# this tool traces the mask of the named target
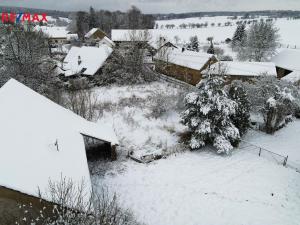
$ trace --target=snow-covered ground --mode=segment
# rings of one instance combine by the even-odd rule
[[[269,135],[265,133],[257,131],[252,130],[246,135],[245,140],[274,152],[289,157],[288,160],[290,162],[294,165],[300,167],[300,140],[299,142],[300,134],[300,120],[297,120],[291,123],[290,123],[285,127],[278,131],[273,135]]]
[[[217,16],[215,17],[208,17],[179,19],[169,20],[165,20],[155,21],[158,25],[159,29],[158,30],[165,36],[172,40],[174,39],[174,36],[178,36],[182,42],[188,42],[191,36],[197,35],[200,42],[206,42],[207,37],[213,36],[216,42],[224,42],[226,38],[232,38],[234,32],[236,28],[236,21],[241,20],[231,20],[226,17],[222,16]],[[293,20],[286,18],[281,18],[274,21],[277,28],[279,28],[279,32],[281,39],[280,41],[286,48],[288,44],[290,49],[295,47],[300,48],[300,33],[298,28],[300,27],[300,20]],[[183,23],[187,24],[192,23],[205,23],[209,23],[207,28],[179,29],[179,25]],[[166,29],[165,26],[167,24],[174,24],[176,28],[172,29]],[[230,22],[234,25],[230,26],[224,26],[224,22]],[[223,24],[218,28],[218,23]],[[211,23],[215,23],[215,26],[211,26]],[[164,28],[160,29],[162,25]],[[256,19],[259,20],[261,17]]]
[[[168,224],[177,225],[199,225],[203,224],[208,225],[220,224],[225,225],[259,225],[263,224],[282,225],[298,225],[300,220],[300,175],[295,171],[273,163],[248,151],[238,150],[230,156],[224,157],[207,152],[184,152],[146,165],[128,161],[121,163],[117,162],[104,176],[94,176],[92,180],[96,183],[108,186],[109,190],[118,194],[120,202],[124,207],[132,210],[138,220],[150,225],[164,225]]]
[[[180,124],[180,120],[179,113],[174,110],[178,101],[183,95],[181,90],[164,82],[154,82],[150,84],[116,87],[117,86],[96,88],[94,93],[98,96],[99,106],[101,112],[100,123],[104,123],[113,124],[114,129],[121,143],[121,147],[123,152],[133,151],[136,157],[152,154],[167,154],[171,152],[177,151],[178,145],[178,137],[177,133],[183,130],[184,126]],[[162,109],[162,114],[156,111]]]
[[[161,153],[165,150],[174,153],[166,158],[147,164],[140,164],[121,156],[117,162],[92,163],[92,181],[95,186],[107,186],[112,193],[116,192],[123,207],[132,210],[137,219],[147,225],[183,225],[213,225],[218,224],[227,225],[259,225],[263,224],[282,225],[298,225],[300,220],[300,174],[293,169],[287,168],[263,157],[258,157],[256,152],[244,149],[237,149],[229,156],[221,156],[209,151],[185,151],[183,146],[178,145],[178,133],[185,129],[179,122],[179,114],[174,103],[167,107],[167,111],[155,119],[151,114],[153,109],[159,105],[155,104],[159,97],[179,99],[182,94],[180,89],[166,83],[156,82],[150,84],[118,87],[103,87],[95,89],[103,113],[99,121],[113,124],[121,145],[119,151],[134,151],[136,156]],[[273,136],[269,136],[261,133],[252,131],[247,135],[246,140],[284,155],[289,154],[290,158],[300,159],[298,139],[300,127],[300,121],[295,121],[284,128]]]

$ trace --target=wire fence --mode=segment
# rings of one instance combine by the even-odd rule
[[[251,151],[255,153],[260,157],[262,157],[274,162],[285,167],[288,167],[293,169],[297,171],[298,172],[300,172],[300,164],[297,163],[291,160],[290,160],[288,155],[285,156],[271,151],[260,146],[258,146],[249,142],[245,141],[242,140],[240,145],[239,149],[243,149]]]

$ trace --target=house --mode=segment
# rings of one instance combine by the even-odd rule
[[[224,62],[220,62],[216,63],[209,68],[204,71],[203,73],[207,75],[207,74],[211,74],[215,75],[222,74],[226,77],[227,81],[237,80],[241,80],[244,81],[262,76],[268,76],[277,77],[277,74],[275,64],[271,62],[248,62],[228,61],[222,61]]]
[[[85,34],[85,40],[88,41],[95,41],[99,40],[97,41],[101,40],[105,37],[107,37],[107,34],[105,32],[98,28],[92,28],[89,32]]]
[[[111,54],[114,50],[112,48],[106,45],[101,45],[98,47],[92,47],[88,46],[78,47],[72,47],[63,61],[63,65],[60,73],[67,77],[75,75],[81,75],[92,76],[96,74],[101,68],[107,59]]]
[[[202,78],[202,72],[211,65],[218,61],[214,55],[192,51],[187,50],[183,48],[181,49],[176,48],[162,47],[156,54],[154,57],[156,71],[183,81],[193,85],[196,85]]]
[[[51,199],[49,195],[44,195],[48,192],[49,179],[53,182],[60,182],[62,177],[72,180],[74,185],[81,184],[83,180],[85,185],[86,198],[88,198],[91,188],[91,183],[85,148],[84,135],[102,141],[109,144],[113,151],[118,142],[113,129],[106,125],[90,122],[39,94],[15,80],[11,79],[4,85],[0,89],[0,103],[1,107],[0,116],[0,133],[1,137],[0,158],[0,215],[4,215],[8,209],[15,210],[17,203],[26,204],[31,203],[34,208],[41,205],[39,192],[44,193],[41,198],[51,205]],[[2,220],[4,216],[0,216],[0,224],[4,224]]]
[[[272,60],[271,61],[275,63],[278,76],[279,80],[280,79],[284,77],[293,72],[299,72],[300,70],[300,62],[299,64],[300,56],[300,50],[290,49],[285,49],[272,58]]]
[[[48,36],[48,40],[50,45],[60,45],[69,43],[74,40],[78,40],[78,36],[77,34],[73,34],[67,31],[66,27],[59,27],[51,26],[53,27],[47,26],[36,26],[35,29],[36,31],[40,31],[44,33],[44,34]]]

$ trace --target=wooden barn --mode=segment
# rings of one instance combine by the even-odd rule
[[[185,50],[184,48],[180,49],[172,47],[162,47],[157,53],[154,57],[155,67],[156,71],[193,85],[197,85],[202,78],[202,72],[213,64],[219,61],[217,59],[214,55],[209,54]]]
[[[86,152],[86,148],[84,137],[88,137],[101,141],[111,147],[111,153],[115,156],[113,152],[118,142],[113,130],[105,125],[90,122],[68,110],[60,106],[43,96],[37,93],[15,80],[11,79],[0,89],[0,103],[1,107],[0,116],[0,133],[1,137],[0,158],[0,224],[15,224],[10,222],[19,211],[16,204],[32,204],[33,209],[38,209],[42,205],[53,205],[52,200],[47,193],[49,186],[49,181],[56,182],[60,182],[62,177],[72,180],[75,186],[81,184],[84,180],[87,196],[88,198],[91,188],[91,184]],[[40,203],[40,197],[47,203]],[[103,150],[99,147],[98,151]]]

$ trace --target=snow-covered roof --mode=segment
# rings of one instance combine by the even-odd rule
[[[294,83],[300,81],[300,71],[295,71],[293,72],[292,72],[289,74],[283,77],[282,80],[283,80]]]
[[[97,31],[101,29],[97,28],[92,28],[89,32],[85,34],[85,38],[89,38]]]
[[[196,70],[201,70],[203,67],[213,56],[214,55],[210,54],[198,52],[186,50],[182,51],[182,49],[163,47],[158,52],[154,57],[154,59],[155,59],[171,63],[177,65],[189,68]]]
[[[275,63],[277,67],[279,67],[293,71],[297,70],[300,71],[300,50],[290,49],[285,49],[275,56],[273,57],[271,61]]]
[[[66,27],[60,27],[52,26],[54,27],[46,26],[36,26],[34,30],[41,31],[46,34],[49,38],[67,38],[68,36],[68,32]]]
[[[115,44],[112,40],[105,36],[104,38],[99,41],[99,45],[104,44],[108,45],[110,47],[114,47],[115,45]]]
[[[250,77],[265,75],[273,76],[277,76],[276,68],[274,63],[270,62],[249,62],[228,61],[224,62],[219,62],[212,65],[210,69],[210,72],[214,74],[224,70],[225,74],[229,76],[252,76]],[[208,72],[208,68],[207,70],[204,72]]]
[[[78,48],[80,47],[72,47],[64,60],[64,64],[63,69],[66,70],[65,76],[69,76],[77,74],[83,71],[82,74],[91,76],[95,74],[103,65],[108,57],[109,57],[113,50],[112,48],[106,45],[101,45],[98,47],[91,47],[85,46]],[[79,63],[79,57],[81,61],[80,65]]]
[[[116,144],[118,141],[112,129],[100,124],[90,122],[53,102],[13,79],[10,79],[0,90],[0,103],[1,107],[0,114],[0,134],[1,138],[0,155],[0,185],[27,194],[38,197],[38,187],[44,194],[48,187],[49,180],[56,181],[60,181],[62,176],[72,180],[75,184],[84,180],[87,190],[91,190],[91,185],[85,150],[84,140],[81,134],[90,136]]]

